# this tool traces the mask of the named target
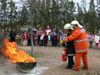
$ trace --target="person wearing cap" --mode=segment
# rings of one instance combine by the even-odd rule
[[[66,68],[72,69],[74,64],[74,59],[73,58],[75,55],[75,49],[74,44],[74,40],[73,40],[71,41],[70,41],[66,43],[66,47],[68,59],[68,66]],[[73,28],[72,28],[70,23],[67,23],[64,27],[65,32],[67,33],[67,37],[71,35],[72,34]]]
[[[80,61],[81,63],[81,58],[82,58],[84,66],[83,68],[87,70],[88,70],[88,57],[87,56],[88,48],[87,35],[85,29],[84,30],[83,26],[80,25],[78,21],[75,20],[71,22],[71,26],[72,25],[74,30],[73,30],[72,34],[64,39],[63,42],[68,42],[74,40],[75,52],[76,50],[75,59],[75,64],[73,68],[74,70],[79,71],[80,69],[80,63],[81,65]]]

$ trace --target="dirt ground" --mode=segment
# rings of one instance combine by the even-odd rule
[[[2,61],[0,61],[0,75],[100,75],[100,50],[90,49],[88,54],[89,58],[89,69],[88,71],[81,69],[82,70],[78,72],[70,69],[65,69],[65,68],[67,64],[67,63],[62,62],[61,60],[62,48],[60,47],[40,47],[36,46],[35,48],[34,46],[34,50],[33,52],[37,60],[38,64],[37,66],[38,68],[36,72],[38,72],[38,71],[40,72],[39,70],[42,66],[42,70],[44,67],[44,71],[41,72],[41,73],[37,74],[27,73],[29,74],[21,73],[18,71],[17,72],[16,65],[14,64],[9,64],[6,60],[5,62],[5,58],[1,58],[0,60],[4,60]],[[31,49],[30,47],[24,47],[20,46],[17,48],[21,48],[23,49],[27,52],[29,53]],[[80,65],[83,66],[83,64]]]

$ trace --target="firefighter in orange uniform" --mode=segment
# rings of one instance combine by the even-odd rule
[[[84,66],[83,68],[87,70],[88,70],[88,57],[87,56],[88,48],[87,35],[84,28],[82,28],[84,27],[80,25],[78,21],[74,20],[76,21],[72,21],[71,24],[72,25],[74,29],[72,34],[64,39],[63,42],[67,42],[70,41],[75,40],[74,43],[75,48],[76,52],[75,59],[75,64],[73,68],[74,70],[79,71],[80,69],[80,63],[81,65],[80,61],[81,63],[81,58],[82,58]]]

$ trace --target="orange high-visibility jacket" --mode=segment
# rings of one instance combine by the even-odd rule
[[[88,44],[87,39],[87,35],[84,28],[76,28],[71,35],[65,38],[65,40],[66,38],[68,42],[69,41],[76,40],[74,42],[76,53],[87,52],[88,50]]]

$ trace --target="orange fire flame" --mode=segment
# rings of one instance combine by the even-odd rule
[[[23,62],[27,63],[30,62],[36,62],[35,58],[32,57],[27,54],[26,54],[24,50],[17,50],[17,46],[16,42],[11,42],[6,38],[4,38],[3,43],[3,47],[1,49],[2,53],[7,57],[9,58],[12,63]]]

